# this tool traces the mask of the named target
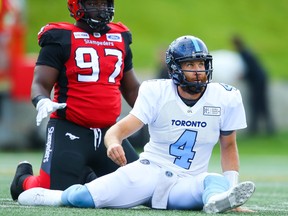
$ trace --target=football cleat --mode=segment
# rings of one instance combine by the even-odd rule
[[[22,185],[25,179],[29,176],[33,175],[32,165],[28,162],[27,161],[23,161],[22,163],[21,161],[17,167],[16,172],[10,187],[10,193],[13,200],[15,201],[19,198],[18,197],[24,190]]]
[[[26,190],[20,194],[18,198],[18,202],[20,205],[29,206],[61,206],[62,204],[61,200],[62,192],[64,191],[58,190],[52,190],[38,187],[34,187],[36,188],[33,188]]]
[[[212,196],[204,206],[203,211],[207,213],[222,213],[227,211],[238,207],[242,205],[251,197],[255,190],[255,185],[253,182],[247,181],[239,184],[234,187],[232,187],[229,191],[222,193],[221,194]]]

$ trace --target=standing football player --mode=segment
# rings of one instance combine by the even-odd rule
[[[107,129],[115,123],[121,112],[121,93],[131,107],[134,105],[140,85],[134,73],[130,46],[132,38],[128,28],[121,23],[111,23],[114,15],[114,0],[68,0],[68,8],[72,17],[76,20],[76,24],[64,23],[51,23],[43,27],[38,35],[38,41],[41,48],[38,59],[36,63],[31,91],[32,102],[38,111],[36,119],[37,126],[39,126],[42,120],[50,115],[50,119],[48,123],[46,137],[46,144],[39,176],[34,176],[31,164],[27,162],[23,162],[18,165],[10,190],[13,200],[17,200],[20,193],[30,188],[39,187],[63,190],[72,185],[78,183],[83,184],[103,175],[116,170],[118,166],[107,157],[103,139]],[[123,140],[123,146],[129,162],[135,161],[140,157],[127,140]],[[54,95],[53,99],[49,98],[53,90]]]
[[[156,209],[203,210],[208,213],[224,212],[229,210],[242,211],[251,211],[238,207],[245,203],[252,195],[255,189],[255,184],[249,180],[238,184],[239,160],[236,139],[236,130],[246,128],[246,121],[245,112],[240,92],[232,86],[210,82],[212,77],[212,57],[203,41],[193,36],[182,36],[171,43],[166,53],[166,61],[171,79],[144,81],[140,88],[139,94],[134,107],[128,115],[109,129],[104,138],[108,156],[121,167],[114,172],[96,179],[84,185],[73,185],[63,192],[59,191],[35,188],[24,192],[19,196],[19,203],[23,205],[59,205],[79,207],[102,208],[127,208],[139,205],[146,205]],[[148,124],[150,139],[137,161],[128,164],[123,149],[122,141],[145,125]],[[220,140],[222,174],[208,173],[209,161],[214,147]]]

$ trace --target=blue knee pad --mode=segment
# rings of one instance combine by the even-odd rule
[[[62,192],[61,200],[64,206],[78,207],[81,208],[95,208],[95,206],[94,202],[90,193],[85,185],[76,184],[71,186]]]
[[[204,180],[204,191],[202,197],[203,203],[206,204],[210,197],[217,194],[225,192],[229,190],[229,182],[224,176],[218,175],[208,175]]]

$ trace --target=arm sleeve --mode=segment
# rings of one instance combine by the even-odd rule
[[[59,70],[60,72],[64,64],[63,53],[62,55],[63,51],[61,46],[57,44],[48,44],[50,45],[43,46],[40,51],[36,64],[37,65],[45,65],[50,66]]]
[[[242,100],[241,94],[240,94],[239,90],[232,90],[226,98],[224,117],[222,121],[221,127],[221,131],[231,131],[245,128],[247,127],[246,120],[246,116],[244,106]]]
[[[41,47],[41,48],[36,65],[45,65],[53,67],[61,71],[70,55],[71,49],[71,32],[72,31],[63,29],[62,26],[57,26],[57,29],[54,25],[50,25],[45,27],[49,29],[45,29],[40,33],[42,34],[38,34],[38,42]]]
[[[133,108],[130,113],[137,117],[139,119],[145,124],[148,124],[154,121],[156,109],[157,105],[158,105],[154,90],[155,90],[155,86],[151,86],[150,82],[144,81],[141,85],[139,89],[138,97],[137,98]]]
[[[126,55],[124,61],[124,72],[131,70],[133,67],[133,63],[132,59],[133,57],[131,47],[130,49],[130,44],[132,44],[132,36],[130,32],[124,32],[123,35],[124,40],[126,48]]]

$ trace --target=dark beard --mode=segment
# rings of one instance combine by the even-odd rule
[[[197,94],[198,94],[204,91],[206,87],[206,84],[205,86],[201,85],[189,86],[181,86],[180,84],[180,86],[183,90],[184,91],[192,95]]]

